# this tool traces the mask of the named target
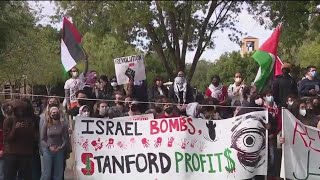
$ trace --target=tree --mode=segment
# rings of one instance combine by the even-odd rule
[[[13,47],[15,47],[17,42],[16,40],[18,36],[23,36],[27,33],[27,29],[33,26],[35,22],[35,19],[32,12],[29,10],[28,5],[26,2],[16,1],[1,1],[0,4],[0,57],[0,61],[11,53],[13,53],[12,51]]]
[[[279,53],[280,56],[294,63],[298,63],[299,59],[296,59],[299,47],[303,44],[304,40],[309,38],[308,33],[311,29],[316,30],[319,34],[320,28],[320,21],[319,17],[320,9],[317,7],[320,3],[319,1],[313,1],[309,0],[301,1],[292,1],[286,0],[284,1],[251,1],[249,8],[249,12],[254,15],[255,19],[262,25],[265,25],[266,28],[271,29],[281,24],[282,26],[282,30],[280,42]]]
[[[84,2],[57,2],[57,5],[73,19],[75,23],[84,29],[86,28],[95,30],[101,27],[106,33],[110,31],[126,42],[142,47],[146,50],[156,52],[169,77],[174,78],[174,73],[178,70],[185,70],[186,52],[195,50],[195,52],[188,76],[189,80],[192,79],[197,64],[203,52],[208,48],[214,48],[214,38],[213,34],[218,30],[222,31],[229,29],[233,32],[229,37],[233,40],[238,40],[237,34],[240,33],[235,27],[236,17],[241,11],[241,1],[226,1],[218,0],[216,1],[132,1]]]

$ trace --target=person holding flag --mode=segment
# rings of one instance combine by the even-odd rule
[[[86,54],[80,44],[82,39],[82,38],[79,32],[71,22],[64,16],[63,23],[62,33],[61,46],[61,60],[65,70],[72,77],[66,81],[64,86],[65,92],[65,99],[68,109],[72,109],[78,105],[76,97],[76,92],[83,89],[85,85],[85,77],[87,73],[88,69],[88,59]],[[84,72],[81,74],[79,74],[79,70],[75,67],[80,59],[84,59],[85,65]]]

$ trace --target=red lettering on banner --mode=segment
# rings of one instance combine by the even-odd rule
[[[81,168],[81,172],[85,175],[92,175],[94,172],[94,165],[93,161],[90,160],[90,158],[93,158],[93,154],[91,153],[85,153],[81,154],[81,159],[82,163],[86,166],[83,168]]]
[[[154,120],[151,120],[150,123],[150,134],[158,134],[160,130],[159,129],[157,126],[158,124],[158,122]]]
[[[312,146],[312,142],[315,141],[315,138],[310,137],[309,132],[308,134],[308,129],[310,128],[306,127],[305,127],[307,135],[308,136],[310,140],[309,143],[309,147],[314,150],[318,152],[320,152],[320,150],[315,148],[315,147]]]
[[[299,133],[301,138],[303,141],[306,147],[308,147],[308,145],[305,139],[304,138],[305,135],[307,135],[307,133],[303,131],[304,132],[302,132],[298,130],[298,126],[300,126],[300,129],[303,130],[304,130],[303,126],[301,125],[297,122],[296,122],[294,130],[293,139],[292,144],[295,144],[296,134]]]
[[[187,119],[183,118],[177,118],[173,119],[165,119],[159,120],[161,119],[155,120],[150,120],[150,134],[152,135],[154,134],[170,132],[187,131],[191,134],[195,134],[196,131],[195,128],[192,123],[192,119],[190,118]]]

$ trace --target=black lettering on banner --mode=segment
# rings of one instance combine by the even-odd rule
[[[113,168],[113,172],[114,174],[117,173],[116,170],[116,164],[117,166],[120,170],[122,173],[123,175],[124,171],[124,156],[121,156],[121,164],[115,156],[112,156]]]
[[[101,159],[104,157],[102,156],[96,156],[93,158],[97,161],[98,167],[98,171],[100,174],[102,170],[101,163]]]
[[[94,120],[81,120],[82,123],[86,123],[86,131],[83,131],[80,133],[85,134],[94,134],[94,131],[90,131],[89,128],[89,123],[94,123]]]
[[[135,129],[135,135],[137,136],[141,136],[143,134],[140,132],[138,132],[138,122],[135,122],[135,127],[134,125]]]
[[[126,166],[127,170],[127,173],[131,173],[130,164],[134,164],[136,162],[129,159],[132,158],[136,155],[128,155],[126,156],[125,157]]]
[[[148,167],[147,158],[148,157],[144,156],[146,155],[141,153],[137,155],[136,160],[136,167],[137,171],[141,173],[145,171],[147,168]],[[144,160],[145,166],[142,168],[139,166],[143,163],[139,163],[139,157],[142,157]]]
[[[117,127],[116,128],[115,135],[118,135],[118,131],[120,131],[123,136],[124,134],[124,132],[122,126],[120,122],[117,122]]]
[[[161,168],[161,172],[162,174],[166,173],[170,170],[171,166],[171,160],[169,156],[167,154],[163,153],[159,153],[160,164]],[[167,162],[167,166],[164,166],[164,158]]]
[[[134,133],[130,132],[132,128],[131,127],[133,124],[133,122],[125,122],[125,135],[130,136],[134,135],[132,134]]]
[[[96,130],[96,134],[100,135],[104,134],[104,130],[102,126],[104,126],[104,122],[100,120],[96,121],[96,123],[97,127],[101,130],[100,131]]]
[[[114,123],[111,121],[107,121],[106,124],[106,135],[111,135],[115,134],[112,132],[112,128],[114,127]]]
[[[156,154],[152,153],[148,153],[149,168],[149,172],[151,175],[152,171],[152,165],[154,166],[156,170],[155,172],[157,173],[159,172],[159,168],[156,163],[157,158]]]
[[[110,175],[112,173],[110,161],[109,156],[106,156],[105,158],[103,172],[104,174],[107,167],[109,170]]]

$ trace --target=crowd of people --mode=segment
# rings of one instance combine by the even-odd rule
[[[320,128],[319,120],[320,110],[319,98],[320,94],[320,82],[317,78],[316,67],[312,66],[307,67],[304,76],[301,80],[297,81],[290,75],[291,65],[285,62],[282,66],[282,74],[272,81],[272,85],[261,94],[254,85],[246,85],[240,72],[235,73],[233,85],[225,86],[222,79],[217,75],[212,76],[210,84],[204,93],[195,94],[191,85],[187,80],[183,71],[179,71],[170,88],[164,85],[164,79],[160,77],[155,78],[153,85],[149,90],[145,81],[130,81],[124,85],[118,85],[116,77],[107,78],[104,74],[100,76],[94,71],[79,73],[78,69],[74,67],[69,71],[71,78],[65,82],[65,96],[64,101],[56,97],[48,97],[43,100],[39,110],[35,111],[35,107],[28,98],[23,98],[7,101],[1,103],[0,124],[0,179],[13,180],[17,178],[25,180],[59,180],[64,179],[64,171],[66,167],[66,162],[72,151],[70,136],[73,130],[75,117],[79,116],[86,117],[106,118],[110,119],[118,117],[131,116],[145,114],[153,114],[155,118],[169,118],[183,116],[212,120],[220,120],[263,109],[268,109],[269,117],[269,122],[266,127],[269,132],[269,151],[268,179],[279,179],[280,163],[281,155],[277,149],[277,136],[281,130],[281,107],[287,108],[304,124],[315,127]],[[284,144],[284,137],[280,140]],[[254,179],[264,178],[258,176]]]

